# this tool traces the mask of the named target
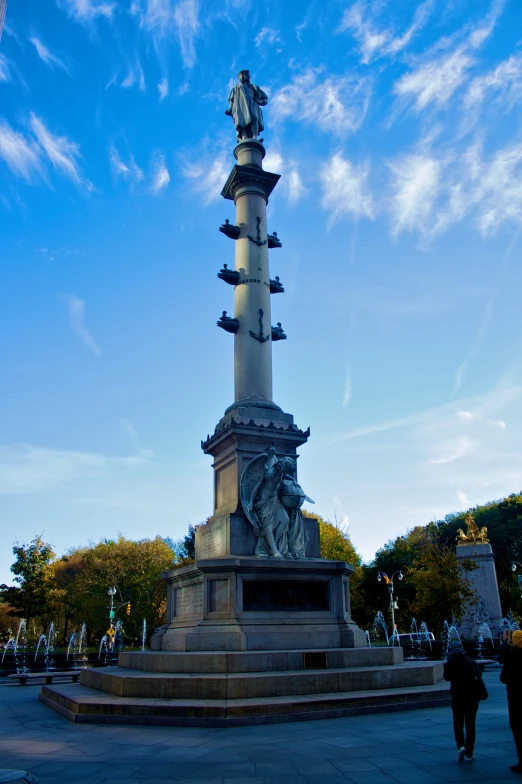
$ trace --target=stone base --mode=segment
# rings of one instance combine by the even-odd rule
[[[222,727],[330,718],[353,715],[449,705],[450,701],[448,685],[439,683],[443,672],[443,663],[415,662],[403,663],[402,648],[367,648],[358,650],[302,651],[280,651],[260,654],[254,653],[120,654],[120,663],[127,667],[82,670],[81,685],[44,686],[39,699],[72,721],[90,723],[143,724]],[[306,669],[313,663],[326,665],[319,669]],[[267,668],[257,672],[259,665]]]
[[[502,612],[495,566],[495,557],[489,543],[460,544],[456,548],[457,561],[461,563],[468,559],[475,562],[478,568],[466,573],[483,604],[483,609],[487,615],[487,621],[491,628],[493,636],[498,631],[502,617]],[[473,605],[466,609],[460,624],[460,634],[465,638],[478,638],[480,622],[473,617]]]
[[[279,650],[349,648],[365,646],[365,637],[350,616],[349,577],[354,568],[342,561],[243,558],[225,557],[200,560],[194,565],[172,570],[164,576],[168,583],[167,624],[154,632],[151,642],[151,650],[174,651],[216,651]]]

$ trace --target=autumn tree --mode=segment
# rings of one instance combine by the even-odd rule
[[[459,567],[454,547],[450,547],[444,542],[436,525],[432,523],[422,529],[422,536],[417,536],[415,542],[411,542],[414,552],[414,556],[406,576],[406,582],[413,586],[415,594],[409,606],[412,614],[427,622],[429,628],[437,634],[441,635],[444,621],[454,616],[460,620],[466,606],[475,603],[478,597],[468,574],[477,568],[476,564],[471,560],[464,561]]]
[[[15,561],[11,567],[11,572],[15,575],[14,580],[17,586],[8,586],[4,583],[0,587],[0,596],[3,602],[13,607],[10,611],[13,615],[25,618],[28,628],[32,620],[37,619],[42,622],[45,628],[50,619],[50,591],[53,573],[52,564],[54,553],[51,546],[43,541],[40,536],[36,536],[30,544],[15,544],[12,551],[15,557]]]
[[[143,618],[147,621],[148,631],[165,622],[166,604],[166,584],[160,575],[173,566],[176,557],[172,549],[159,537],[134,541],[121,536],[116,540],[108,540],[89,547],[71,551],[68,557],[81,562],[74,580],[73,599],[75,605],[77,623],[85,621],[90,634],[99,637],[105,632],[109,621],[108,614],[109,599],[107,593],[108,588],[114,586],[117,592],[114,601],[115,606],[131,602],[131,614],[126,616],[122,607],[120,614],[127,639],[140,639]]]

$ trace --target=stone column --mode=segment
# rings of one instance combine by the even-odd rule
[[[266,215],[268,197],[280,176],[262,170],[262,163],[265,153],[263,145],[256,140],[250,139],[239,143],[233,152],[238,163],[234,168],[223,191],[223,196],[234,200],[236,207],[236,225],[240,227],[240,234],[235,243],[235,269],[240,274],[234,297],[234,316],[239,322],[239,328],[234,338],[235,401],[242,401],[255,395],[268,402],[272,402],[272,353],[270,291]]]
[[[476,590],[479,598],[484,604],[484,609],[489,617],[492,632],[494,637],[498,630],[502,616],[498,585],[495,566],[495,557],[489,543],[473,543],[469,544],[456,545],[456,554],[459,564],[468,559],[476,563],[478,569],[465,573]],[[476,631],[471,614],[474,607],[468,607],[463,615],[460,626],[461,635],[467,638],[473,637]]]

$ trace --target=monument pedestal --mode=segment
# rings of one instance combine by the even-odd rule
[[[156,632],[151,641],[151,649],[165,651],[256,651],[311,649],[352,648],[366,645],[365,635],[352,620],[350,613],[349,575],[354,571],[352,566],[339,561],[242,558],[229,556],[198,561],[193,565],[170,571],[165,576],[168,582],[168,623]]]
[[[477,569],[466,573],[477,593],[479,598],[483,604],[483,609],[493,633],[493,635],[500,626],[502,615],[495,565],[495,557],[489,543],[472,543],[457,545],[456,550],[457,560],[460,564],[464,561],[469,559],[477,564]],[[460,625],[460,633],[465,638],[472,638],[479,634],[477,619],[473,615],[473,607],[469,606],[464,613]]]

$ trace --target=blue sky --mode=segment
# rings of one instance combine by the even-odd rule
[[[313,433],[299,460],[300,481],[322,515],[349,522],[353,542],[367,560],[389,538],[436,517],[522,489],[522,325],[520,317],[522,196],[522,6],[515,0],[427,0],[423,2],[279,2],[179,0],[9,0],[0,53],[0,412],[0,580],[8,580],[12,544],[42,532],[58,551],[105,537],[177,536],[212,512],[212,468],[199,445],[233,399],[232,337],[214,326],[223,309],[232,309],[232,290],[215,277],[223,263],[233,264],[233,244],[218,233],[218,226],[235,212],[218,196],[233,163],[233,124],[224,114],[228,90],[243,67],[270,97],[265,111],[266,168],[283,174],[269,205],[270,228],[279,232],[284,248],[271,252],[271,274],[279,274],[287,292],[273,299],[273,322],[281,320],[289,339],[274,346],[274,400]]]

